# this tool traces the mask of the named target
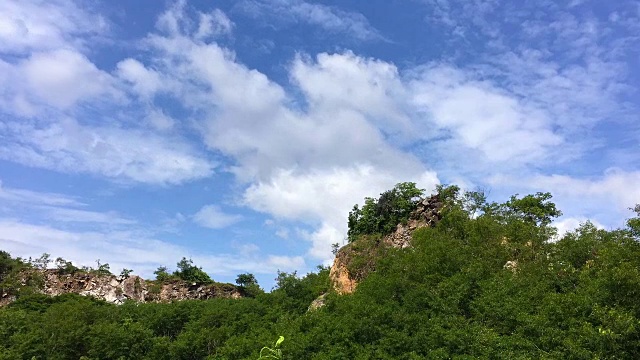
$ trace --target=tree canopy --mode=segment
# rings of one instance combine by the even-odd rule
[[[362,208],[359,208],[358,203],[354,206],[348,217],[348,238],[350,242],[355,240],[358,236],[374,234],[387,234],[393,231],[398,224],[407,221],[411,212],[415,209],[416,201],[424,194],[424,190],[417,188],[415,183],[411,182],[398,183],[393,189],[381,193],[379,198],[375,198],[367,197]]]

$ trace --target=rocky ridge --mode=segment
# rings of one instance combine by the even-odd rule
[[[54,296],[71,293],[87,296],[91,296],[104,301],[115,304],[121,304],[129,300],[137,302],[167,302],[194,299],[229,298],[234,299],[244,297],[242,292],[236,285],[219,283],[207,284],[200,284],[192,283],[181,280],[171,280],[163,282],[147,281],[136,275],[125,276],[105,275],[83,272],[77,272],[73,274],[62,274],[56,269],[48,269],[44,270],[38,270],[42,276],[42,285],[40,292],[45,295]],[[11,296],[3,296],[0,300],[0,306],[5,305],[16,299]]]

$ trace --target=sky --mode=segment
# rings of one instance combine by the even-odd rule
[[[463,0],[259,0],[141,1],[5,0],[0,2],[0,248],[16,256],[36,258],[45,252],[87,266],[108,262],[115,273],[126,267],[148,278],[159,265],[172,269],[182,257],[191,258],[217,281],[233,282],[237,274],[249,272],[269,291],[278,270],[303,274],[332,261],[331,243],[344,244],[349,210],[366,196],[375,196],[401,182],[411,181],[431,193],[436,184],[456,184],[467,190],[485,190],[491,200],[503,202],[511,195],[550,191],[564,215],[555,224],[562,233],[589,219],[601,228],[619,228],[633,214],[627,209],[640,201],[640,122],[640,5],[638,1],[555,0],[551,1]]]

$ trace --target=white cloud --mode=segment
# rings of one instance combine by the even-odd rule
[[[227,16],[225,13],[218,9],[216,9],[209,13],[200,13],[199,15],[200,19],[197,31],[194,38],[205,40],[219,35],[228,34],[232,32],[234,24]]]
[[[568,218],[564,218],[561,220],[554,221],[552,225],[558,229],[557,238],[558,239],[562,238],[566,233],[573,231],[577,229],[588,221],[589,221],[597,228],[602,229],[606,228],[603,225],[596,221],[591,219],[591,220],[584,217],[572,217]]]
[[[304,268],[305,264],[304,259],[300,256],[291,257],[289,256],[281,256],[271,255],[267,257],[267,261],[272,267],[276,267],[282,271],[287,270]]]
[[[629,172],[618,169],[608,169],[603,175],[592,179],[576,178],[564,175],[538,176],[531,179],[531,185],[543,188],[552,189],[555,194],[579,198],[606,198],[620,209],[625,209],[631,207],[640,202],[640,189],[636,186],[640,181],[640,172],[637,171]]]
[[[46,53],[36,53],[20,65],[21,71],[24,75],[26,83],[29,88],[29,94],[34,94],[39,99],[50,105],[63,109],[69,108],[77,102],[83,99],[90,99],[108,93],[116,93],[111,83],[111,76],[98,69],[85,56],[73,50],[54,50]]]
[[[40,207],[39,210],[44,210],[47,221],[51,221],[71,223],[80,223],[101,224],[109,226],[119,226],[136,224],[135,220],[130,219],[123,217],[116,212],[112,211],[104,212],[100,212],[76,209],[56,207]]]
[[[133,91],[144,99],[148,99],[162,88],[164,84],[160,74],[153,70],[147,68],[137,60],[129,58],[122,61],[117,64],[117,70],[116,74],[122,79],[131,84]]]
[[[531,163],[535,161],[545,160],[553,148],[562,143],[563,139],[554,133],[546,114],[538,109],[529,107],[510,94],[487,81],[477,81],[458,69],[442,66],[426,67],[412,83],[413,103],[428,115],[428,119],[437,126],[450,132],[453,138],[469,148],[479,151],[489,163],[503,162]]]
[[[295,60],[291,70],[291,76],[303,92],[313,111],[324,112],[329,112],[333,109],[351,109],[368,117],[373,123],[390,132],[396,132],[400,131],[406,136],[411,131],[411,125],[408,117],[404,112],[407,104],[402,103],[402,99],[407,98],[408,94],[401,81],[398,70],[393,64],[378,60],[362,58],[350,52],[342,54],[332,54],[320,53],[314,61],[298,56]]]
[[[305,22],[311,25],[317,26],[329,32],[339,34],[346,34],[358,40],[364,40],[368,41],[377,40],[383,40],[384,38],[369,22],[361,13],[343,11],[335,7],[307,2],[302,0],[246,0],[238,3],[237,8],[241,9],[244,13],[255,18],[261,18],[268,17],[268,22],[286,22],[290,23]]]
[[[169,7],[169,9],[160,15],[156,23],[156,28],[161,31],[171,36],[182,34],[189,34],[195,39],[202,41],[206,41],[221,35],[230,34],[235,25],[224,12],[219,9],[215,9],[209,12],[205,13],[197,11],[193,12],[185,0],[179,0]],[[194,22],[192,19],[191,12],[198,16],[198,21]]]
[[[597,177],[581,178],[564,175],[527,175],[527,180],[523,181],[517,177],[495,176],[488,181],[494,186],[506,189],[513,189],[550,192],[554,196],[553,200],[562,211],[570,218],[585,219],[614,228],[624,226],[624,219],[632,215],[629,208],[640,202],[640,192],[636,185],[640,180],[640,172],[634,171],[624,171],[617,169],[610,169]]]
[[[4,133],[10,141],[0,145],[0,158],[32,166],[73,173],[83,172],[102,175],[108,178],[155,184],[176,184],[195,179],[210,176],[213,169],[213,164],[195,151],[188,145],[178,139],[132,129],[86,127],[70,119],[41,128],[26,123],[20,124],[10,124],[3,130],[0,126],[0,134]]]
[[[236,223],[242,220],[242,216],[238,215],[228,214],[222,211],[219,206],[211,205],[206,205],[199,210],[193,217],[194,221],[201,226],[210,228],[215,229],[221,229],[227,227]]]
[[[65,206],[81,206],[85,205],[72,196],[61,194],[45,192],[37,192],[23,189],[3,187],[1,180],[0,183],[0,199],[8,203],[16,203],[34,205]]]
[[[62,0],[39,1],[35,0],[9,0],[0,2],[0,52],[10,52],[22,54],[34,50],[48,50],[83,47],[94,38],[107,32],[109,28],[107,21],[101,16],[92,13],[77,6],[74,1]],[[89,5],[83,1],[84,6]]]
[[[174,119],[163,111],[161,109],[151,108],[146,118],[146,119],[152,127],[160,131],[164,131],[171,130],[176,124],[176,120]]]
[[[289,237],[289,230],[285,228],[281,228],[277,230],[276,229],[275,235],[283,239],[288,239]]]
[[[356,203],[361,203],[366,196],[374,196],[393,187],[397,183],[403,181],[416,181],[417,185],[430,191],[439,183],[435,173],[423,172],[419,169],[407,169],[402,173],[392,173],[366,164],[349,168],[337,168],[325,171],[315,170],[303,173],[298,173],[288,170],[281,170],[268,182],[260,182],[249,187],[244,194],[244,204],[259,211],[265,212],[282,219],[303,221],[309,224],[318,226],[317,230],[304,236],[313,243],[309,253],[313,258],[326,259],[331,258],[331,244],[337,242],[341,243],[346,234],[348,213]]]

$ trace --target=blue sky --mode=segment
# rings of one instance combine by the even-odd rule
[[[51,253],[84,265],[108,262],[115,273],[125,266],[148,278],[159,265],[173,266],[182,256],[190,257],[216,280],[233,282],[238,273],[252,272],[268,290],[277,270],[306,272],[331,261],[331,244],[344,241],[348,210],[366,196],[374,196],[402,181],[414,181],[429,191],[438,183],[455,183],[467,189],[485,189],[493,200],[504,201],[510,194],[549,191],[565,215],[555,223],[562,232],[588,219],[605,228],[620,227],[631,214],[626,208],[640,202],[640,164],[638,116],[640,73],[640,4],[636,1],[499,1],[410,0],[368,1],[239,0],[203,1],[8,1],[0,2],[0,248],[22,257]]]

